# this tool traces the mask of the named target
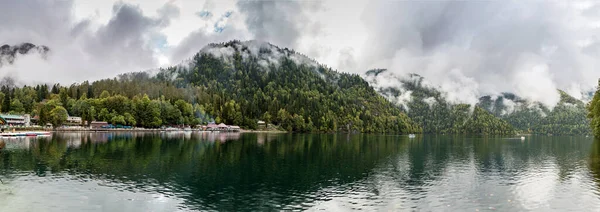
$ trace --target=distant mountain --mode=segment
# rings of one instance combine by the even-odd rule
[[[0,67],[4,65],[14,63],[15,59],[19,57],[20,55],[24,55],[32,53],[39,53],[43,58],[51,50],[46,46],[37,46],[33,44],[29,43],[22,43],[14,46],[8,45],[4,45],[0,46]]]
[[[476,134],[511,134],[515,132],[513,127],[505,121],[494,116],[479,106],[473,106],[466,104],[453,104],[447,101],[442,92],[425,82],[423,77],[416,74],[411,74],[404,77],[397,76],[384,69],[375,69],[366,72],[366,80],[382,95],[406,112],[411,119],[420,125],[425,133],[448,133],[455,134],[459,133]]]
[[[489,111],[496,116],[502,118],[521,131],[530,133],[541,134],[568,135],[587,135],[591,133],[590,123],[586,116],[587,114],[585,103],[569,95],[565,92],[561,90],[556,90],[560,95],[560,101],[555,107],[551,109],[538,102],[531,101],[521,98],[514,94],[506,93],[495,97],[487,96],[481,97],[478,105],[483,108]]]
[[[473,133],[477,131],[492,133],[499,132],[503,133],[507,126],[523,133],[569,135],[581,135],[590,134],[589,122],[586,116],[585,104],[581,101],[562,91],[558,91],[561,97],[560,101],[552,110],[541,103],[527,100],[511,93],[503,93],[497,96],[484,96],[480,98],[478,103],[471,108],[467,105],[461,104],[452,104],[446,100],[443,93],[433,85],[428,84],[423,77],[416,74],[410,74],[406,76],[397,76],[383,68],[366,71],[366,79],[380,94],[406,111],[409,117],[422,126],[424,132],[432,133],[465,132]],[[477,120],[480,124],[479,129],[466,123],[472,120]],[[473,109],[474,113],[455,113],[454,111],[467,110],[464,108]],[[475,117],[476,114],[486,116],[487,122],[482,122],[480,117]]]

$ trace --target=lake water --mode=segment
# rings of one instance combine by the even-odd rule
[[[63,133],[44,138],[21,138],[1,139],[6,145],[0,155],[0,211],[205,211],[310,210],[343,211],[353,210],[382,211],[600,211],[600,141],[583,137],[528,137],[524,140],[499,137],[421,136],[411,139],[406,136],[355,134],[269,134],[183,133]]]

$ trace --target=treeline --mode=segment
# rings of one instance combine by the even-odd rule
[[[587,107],[588,113],[588,118],[590,119],[590,123],[593,134],[598,138],[600,138],[600,79],[598,82],[598,86],[597,90],[594,94],[592,100],[588,103]]]
[[[399,85],[403,86],[403,91],[397,88],[391,87],[380,88],[379,92],[387,96],[396,97],[402,96],[404,92],[410,91],[411,99],[400,106],[407,113],[410,118],[421,126],[424,133],[463,134],[515,134],[514,128],[505,121],[496,117],[480,107],[466,104],[452,104],[446,101],[441,92],[435,89],[422,85],[423,81],[423,77],[413,74],[410,79],[398,81]],[[382,69],[376,69],[367,73],[368,75],[375,76],[386,71]]]
[[[405,133],[421,132],[420,127],[414,123],[399,109],[383,98],[358,75],[339,73],[321,65],[301,63],[297,59],[298,55],[286,49],[282,49],[271,45],[262,46],[258,52],[252,52],[238,40],[226,43],[211,45],[211,48],[226,48],[233,51],[231,55],[219,56],[206,51],[200,52],[193,57],[189,64],[162,69],[154,76],[144,72],[125,74],[114,78],[65,86],[58,85],[15,88],[3,87],[4,101],[1,110],[5,112],[24,113],[31,113],[39,116],[41,122],[51,122],[59,111],[51,112],[56,108],[64,108],[71,116],[80,116],[85,120],[99,120],[144,127],[156,127],[167,124],[194,124],[212,121],[255,129],[259,119],[274,124],[287,131],[318,132],[348,131],[355,132]],[[268,59],[273,55],[285,55],[276,60]]]
[[[493,100],[488,97],[481,98],[479,105],[485,108],[495,115],[505,120],[517,129],[525,133],[563,135],[587,135],[591,133],[590,127],[590,123],[586,116],[586,110],[583,102],[569,95],[565,91],[557,90],[560,95],[560,100],[556,106],[551,109],[540,103],[531,103],[521,99],[514,95],[507,93]],[[502,101],[507,100],[517,103],[512,109],[508,108]]]
[[[560,101],[554,108],[549,108],[538,102],[531,102],[510,93],[504,93],[500,96],[494,98],[490,96],[483,96],[475,106],[471,107],[461,104],[454,104],[447,101],[440,91],[433,87],[424,85],[424,78],[416,74],[412,74],[407,77],[398,79],[398,86],[390,87],[380,87],[379,92],[387,96],[398,98],[410,91],[410,99],[399,106],[405,110],[410,118],[421,125],[424,133],[471,133],[504,134],[516,132],[536,134],[569,135],[586,135],[591,133],[584,103],[559,89]],[[376,85],[376,76],[388,71],[384,69],[375,69],[367,72],[367,78],[372,80]]]
[[[72,88],[63,87],[57,84],[49,90],[47,85],[41,85],[34,87],[26,86],[19,88],[2,87],[0,96],[3,100],[0,110],[5,113],[21,114],[27,113],[38,117],[38,124],[43,125],[50,123],[58,127],[66,121],[67,116],[79,116],[88,124],[92,121],[105,121],[115,124],[155,128],[164,125],[193,125],[213,121],[204,111],[200,104],[192,104],[182,99],[169,100],[164,97],[151,99],[148,95],[136,94],[132,98],[119,94],[112,95],[106,90],[99,94],[97,98],[88,98],[88,94],[95,96],[91,89],[81,94],[81,88],[77,88],[75,93]]]

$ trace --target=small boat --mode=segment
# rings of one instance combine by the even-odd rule
[[[525,137],[524,136],[520,136],[522,137],[519,139],[524,140],[525,140]]]
[[[409,134],[408,137],[411,138],[415,138],[415,134]]]
[[[17,135],[17,133],[0,133],[0,136],[5,137],[13,137]]]
[[[43,131],[41,132],[35,132],[38,136],[43,135],[51,135],[52,133],[51,132]]]
[[[12,137],[29,136],[33,137],[36,136],[47,136],[51,135],[51,132],[47,132],[42,131],[38,132],[14,132],[0,133],[0,137]]]

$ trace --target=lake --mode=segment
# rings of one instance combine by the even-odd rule
[[[343,211],[355,210],[402,211],[600,211],[600,140],[583,137],[557,137],[535,136],[527,137],[524,141],[507,137],[448,136],[424,135],[411,139],[406,136],[358,134],[273,134],[197,132],[181,133],[62,133],[42,138],[2,138],[6,145],[0,154],[0,211],[208,211],[308,210]]]

